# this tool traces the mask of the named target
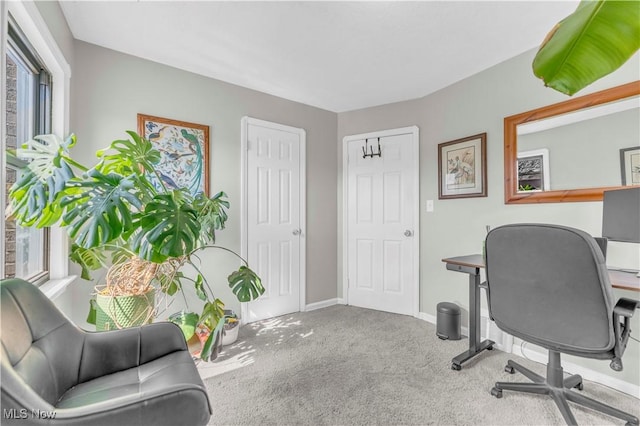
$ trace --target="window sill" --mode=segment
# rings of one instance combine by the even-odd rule
[[[72,275],[63,278],[51,280],[48,281],[38,288],[50,299],[53,300],[60,296],[72,282],[74,282],[77,277],[76,275]]]

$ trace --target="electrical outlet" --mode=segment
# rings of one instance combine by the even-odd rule
[[[426,211],[429,212],[433,212],[434,210],[434,201],[432,200],[427,200],[426,203]]]

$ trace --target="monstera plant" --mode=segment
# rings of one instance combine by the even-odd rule
[[[237,256],[244,264],[228,276],[228,284],[240,302],[247,302],[265,293],[260,279],[235,252],[215,244],[215,231],[224,229],[229,205],[224,191],[210,197],[202,193],[192,194],[185,188],[168,188],[155,168],[161,157],[149,141],[129,130],[130,139],[116,140],[107,149],[98,151],[96,165],[87,167],[71,158],[69,150],[77,142],[74,135],[63,140],[54,135],[37,136],[16,151],[16,155],[28,162],[19,179],[10,189],[7,216],[15,219],[20,226],[46,227],[56,225],[66,228],[73,243],[70,258],[81,266],[83,278],[90,279],[94,271],[107,269],[106,282],[96,286],[96,298],[92,302],[88,321],[119,327],[149,322],[151,316],[157,313],[162,300],[167,307],[173,300],[172,296],[182,293],[187,304],[186,289],[192,290],[205,303],[200,313],[184,311],[179,324],[189,340],[196,326],[206,326],[211,332],[201,351],[201,358],[208,360],[224,326],[224,303],[215,297],[205,275],[201,272],[199,255],[204,250],[217,250]],[[119,308],[123,299],[140,295],[150,307],[122,313]],[[108,308],[100,303],[101,298],[117,301],[117,310]]]

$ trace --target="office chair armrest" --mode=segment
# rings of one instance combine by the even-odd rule
[[[614,314],[628,318],[630,318],[634,315],[634,311],[640,306],[640,301],[626,298],[620,298],[614,308]]]
[[[610,365],[611,368],[616,371],[621,371],[623,367],[621,358],[625,350],[631,332],[630,323],[630,319],[633,315],[635,310],[640,306],[640,301],[626,298],[620,298],[614,308],[613,313],[613,323],[615,336],[616,340],[614,350],[614,357]],[[624,318],[623,322],[620,321]]]

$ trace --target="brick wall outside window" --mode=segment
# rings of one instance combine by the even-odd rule
[[[17,85],[16,81],[17,71],[17,66],[7,55],[6,60],[7,105],[6,118],[6,145],[7,149],[15,149],[17,146]],[[15,276],[16,244],[16,226],[15,221],[7,221],[5,223],[5,276],[8,278]],[[12,184],[16,181],[17,175],[16,170],[7,168],[6,173],[6,193],[8,198],[8,191]],[[5,199],[5,205],[9,202]]]

